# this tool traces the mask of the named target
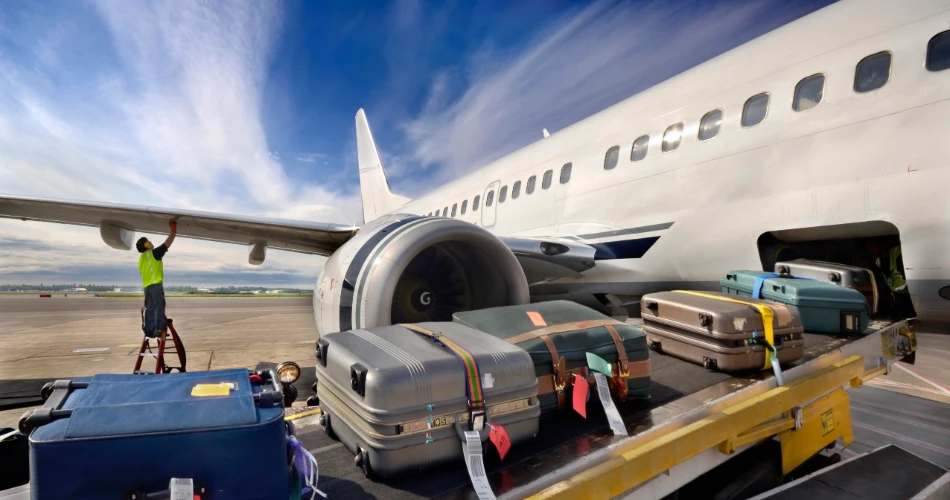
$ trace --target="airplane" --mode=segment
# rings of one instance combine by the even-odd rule
[[[448,320],[455,311],[555,299],[573,300],[616,315],[635,309],[642,294],[671,289],[719,289],[718,279],[731,269],[771,269],[783,253],[867,267],[888,257],[884,249],[899,247],[901,269],[917,319],[950,319],[950,125],[950,0],[852,0],[835,3],[723,54],[564,129],[543,135],[540,140],[413,200],[391,191],[363,109],[355,115],[363,226],[284,220],[162,208],[0,196],[0,216],[98,227],[104,243],[116,249],[130,250],[135,231],[162,232],[168,220],[177,217],[179,236],[249,245],[250,263],[262,264],[267,248],[329,256],[314,288],[314,313],[319,334],[403,322]]]

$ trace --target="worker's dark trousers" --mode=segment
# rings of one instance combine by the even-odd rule
[[[165,313],[165,297],[162,283],[158,283],[146,287],[144,291],[145,297],[145,310],[143,324],[143,330],[146,336],[154,337],[159,335],[161,331],[165,329],[167,325],[167,321]]]

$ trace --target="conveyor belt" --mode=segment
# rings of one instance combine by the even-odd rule
[[[490,446],[486,447],[486,464],[495,493],[500,494],[516,486],[533,480],[608,444],[615,440],[598,405],[590,405],[587,421],[572,412],[542,420],[540,433],[536,439],[513,447],[503,464]],[[318,425],[302,429],[299,438],[320,462],[320,488],[334,498],[399,498],[466,497],[469,489],[469,480],[463,464],[444,467],[434,471],[383,482],[368,480],[353,463],[353,455],[340,443],[329,438]],[[771,376],[771,372],[757,372],[737,377],[707,370],[700,366],[665,355],[651,352],[651,396],[649,400],[623,403],[619,408],[629,429],[635,433],[650,428],[709,400],[741,389]],[[848,338],[806,334],[806,360],[813,359],[848,342]]]

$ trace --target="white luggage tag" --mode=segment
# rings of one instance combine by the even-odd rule
[[[465,440],[464,444],[465,461],[472,484],[479,500],[495,500],[495,496],[492,491],[486,475],[483,459],[482,447],[479,432],[473,431],[465,431],[464,436]]]
[[[604,374],[597,372],[593,372],[596,380],[598,394],[602,404],[610,426],[615,435],[620,435],[627,436],[628,434],[622,419],[612,399],[609,388],[608,382]]]

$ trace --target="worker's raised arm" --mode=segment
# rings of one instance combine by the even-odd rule
[[[177,231],[177,224],[174,220],[169,222],[170,233],[167,239],[165,240],[164,245],[168,248],[170,247],[175,239]]]

